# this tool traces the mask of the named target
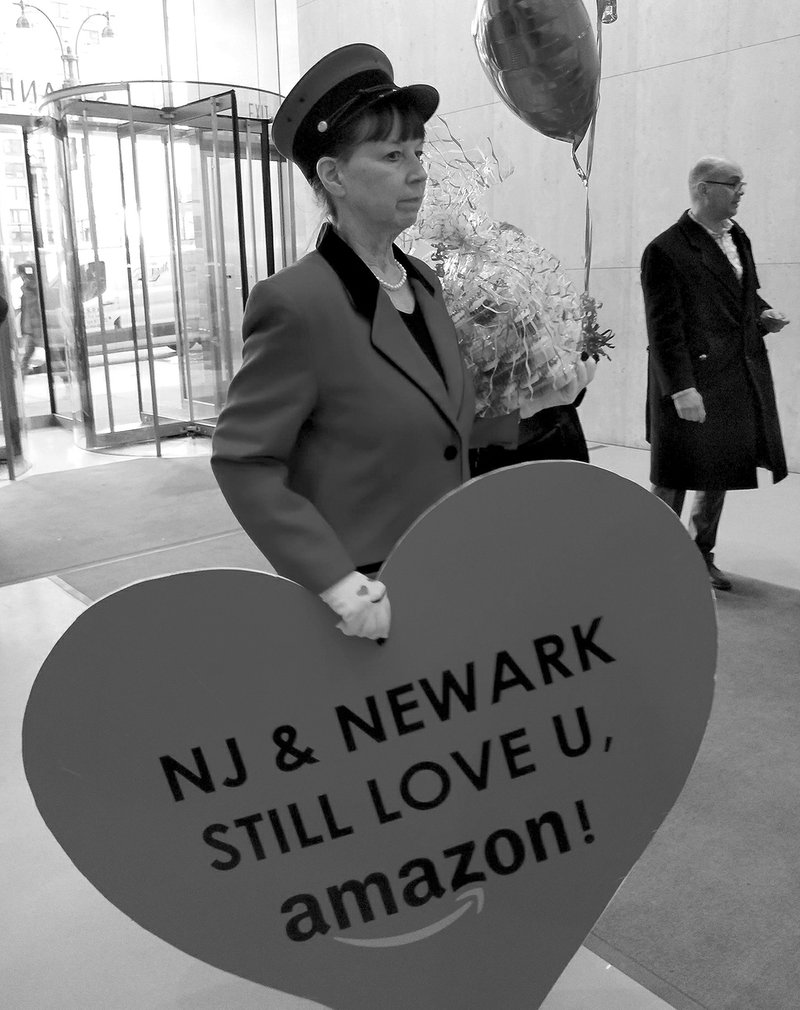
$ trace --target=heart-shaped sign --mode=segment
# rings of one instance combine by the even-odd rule
[[[79,870],[113,903],[139,924],[184,951],[239,976],[344,1010],[479,1010],[538,1006],[672,806],[693,763],[710,711],[716,650],[715,613],[705,565],[677,519],[662,503],[634,484],[588,464],[552,462],[520,465],[477,479],[442,500],[412,527],[384,566],[394,622],[386,645],[343,637],[322,601],[288,580],[238,569],[191,572],[132,585],[90,607],[56,644],[34,684],[23,726],[25,771],[43,818]]]

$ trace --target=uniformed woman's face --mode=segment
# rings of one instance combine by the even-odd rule
[[[427,176],[422,160],[423,152],[423,138],[400,139],[404,133],[400,117],[396,112],[393,129],[386,139],[370,140],[359,143],[344,157],[336,160],[336,183],[338,190],[333,193],[337,207],[337,219],[373,233],[380,233],[395,237],[415,222],[424,194]]]

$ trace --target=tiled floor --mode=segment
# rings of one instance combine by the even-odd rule
[[[55,579],[38,579],[0,589],[0,850],[11,855],[0,862],[0,930],[4,981],[0,982],[0,1005],[19,1010],[309,1010],[318,1005],[264,989],[198,962],[145,932],[116,910],[76,871],[41,821],[26,784],[21,763],[19,734],[24,708],[32,682],[49,650],[84,607]],[[725,570],[800,588],[800,544],[796,535],[796,517],[800,511],[800,475],[792,475],[779,486],[731,495],[722,524],[718,561]],[[582,946],[542,1006],[542,1010],[669,1010],[669,1005]],[[133,457],[86,453],[72,446],[70,433],[53,428],[32,432],[29,445],[32,467],[22,479],[57,469],[106,463]],[[647,452],[600,445],[592,450],[592,462],[646,486]],[[168,452],[208,453],[208,441],[198,440],[172,444]]]

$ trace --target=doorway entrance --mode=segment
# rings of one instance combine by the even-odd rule
[[[236,88],[202,95],[189,102],[155,108],[145,103],[148,81],[56,92],[43,107],[54,113],[42,129],[57,133],[63,162],[67,291],[62,292],[63,347],[71,388],[71,411],[78,443],[89,450],[152,442],[159,453],[161,439],[188,432],[206,434],[213,430],[228,384],[241,359],[239,328],[250,284],[287,262],[286,173],[278,154],[270,151],[267,120],[241,118]],[[246,107],[270,108],[264,100]]]
[[[240,326],[247,293],[254,282],[292,261],[295,255],[290,172],[269,141],[268,124],[281,99],[272,93],[195,83],[129,82],[73,88],[53,93],[41,108],[47,115],[24,123],[0,124],[0,143],[13,140],[22,160],[0,184],[22,202],[28,196],[28,211],[3,222],[21,248],[9,245],[7,270],[17,295],[19,361],[25,372],[25,406],[29,420],[72,425],[76,443],[85,449],[114,451],[147,443],[160,455],[162,438],[212,432],[230,380],[241,360]],[[39,321],[32,338],[22,331],[23,293],[38,312],[24,316]],[[262,118],[239,115],[240,107]]]

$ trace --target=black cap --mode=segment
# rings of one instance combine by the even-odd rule
[[[339,127],[369,106],[390,96],[395,96],[417,109],[425,122],[434,114],[439,102],[439,93],[433,86],[421,84],[399,87],[394,82],[392,64],[382,51],[368,44],[351,44],[333,51],[308,70],[280,105],[273,122],[272,139],[277,150],[289,160],[294,161],[308,179],[312,179],[327,134],[331,129]]]

